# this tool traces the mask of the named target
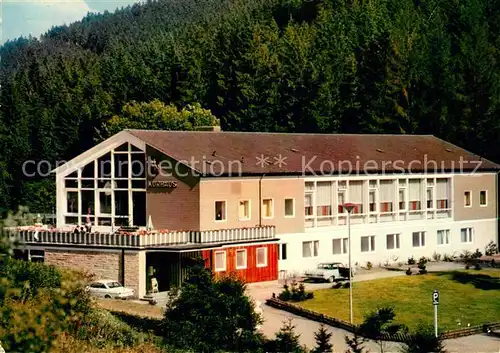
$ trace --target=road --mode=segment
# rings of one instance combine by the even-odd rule
[[[300,342],[310,348],[314,347],[314,333],[320,327],[319,323],[273,308],[263,304],[262,309],[264,320],[261,330],[267,337],[273,337],[287,319],[290,318],[295,326],[295,332],[300,334]],[[484,335],[474,335],[445,341],[445,347],[449,353],[500,353],[500,338]],[[249,295],[257,301],[264,303],[267,298],[271,297],[273,292],[277,294],[281,291],[281,285],[276,282],[249,284],[248,289]],[[344,336],[351,334],[344,330],[335,327],[327,326],[332,334],[332,343],[334,347],[334,352],[344,353],[348,347],[345,342]],[[372,273],[359,274],[353,281],[356,282],[381,278],[406,275],[404,272],[392,271],[375,271]],[[435,271],[452,270],[457,268],[456,264],[446,263],[427,267],[431,271]],[[387,342],[384,346],[384,352],[399,352],[399,344],[391,342]],[[330,287],[332,284],[306,284],[306,290],[312,290]],[[378,352],[381,350],[376,343],[372,341],[367,341],[366,348],[371,352]]]

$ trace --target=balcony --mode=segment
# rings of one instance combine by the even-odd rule
[[[63,231],[56,231],[44,230],[40,231],[32,230],[20,230],[10,233],[22,243],[33,245],[87,246],[94,247],[146,248],[146,247],[200,245],[211,245],[219,243],[238,243],[250,241],[269,240],[275,238],[275,226],[262,226],[264,227],[240,228],[236,229],[205,231],[175,231],[163,233],[131,234],[125,233],[78,233]]]

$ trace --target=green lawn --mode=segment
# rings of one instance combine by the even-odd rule
[[[391,306],[396,310],[396,322],[406,324],[409,328],[413,328],[420,322],[426,322],[433,325],[433,316],[432,293],[434,289],[438,289],[440,293],[440,303],[438,308],[439,326],[440,330],[448,330],[490,322],[500,321],[500,270],[496,269],[486,270],[469,270],[397,277],[354,283],[353,292],[354,322],[361,323],[366,314],[380,307]],[[324,289],[314,291],[314,298],[297,304],[303,307],[348,321],[349,317],[349,289]],[[457,324],[460,320],[461,326]]]

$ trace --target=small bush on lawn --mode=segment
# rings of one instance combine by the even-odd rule
[[[336,282],[332,285],[332,289],[338,289],[342,287],[342,283],[340,282]]]
[[[441,254],[440,254],[436,252],[434,252],[432,256],[433,260],[437,262],[441,260]]]
[[[373,266],[373,265],[369,260],[366,264],[366,269],[371,270]]]
[[[406,275],[412,275],[412,271],[411,268],[408,268],[406,272]]]
[[[480,270],[481,268],[480,264],[476,262],[474,266],[475,271],[476,270]]]
[[[289,286],[284,284],[284,290],[279,294],[278,299],[285,301],[291,301],[298,302],[313,298],[313,292],[305,292],[305,287],[303,283],[299,283],[298,287],[296,282],[292,282]]]
[[[351,282],[347,281],[343,283],[342,287],[345,288],[349,288],[350,287],[350,283]]]
[[[407,264],[409,265],[413,265],[417,262],[416,261],[413,256],[409,258],[408,257],[408,261]]]
[[[420,275],[421,274],[425,274],[427,273],[426,266],[427,262],[428,264],[428,259],[425,257],[421,257],[419,260],[418,265]]]
[[[485,250],[485,254],[486,256],[490,256],[494,255],[498,252],[497,245],[492,241],[491,241],[486,245]]]

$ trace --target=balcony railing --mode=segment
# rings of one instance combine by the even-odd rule
[[[16,237],[23,243],[32,245],[34,244],[86,246],[101,247],[116,247],[139,248],[159,246],[175,246],[195,244],[234,243],[249,241],[267,240],[275,238],[275,226],[262,226],[264,227],[240,228],[224,230],[202,231],[176,231],[164,233],[134,234],[104,233],[82,233],[50,231],[18,231],[11,234]]]

